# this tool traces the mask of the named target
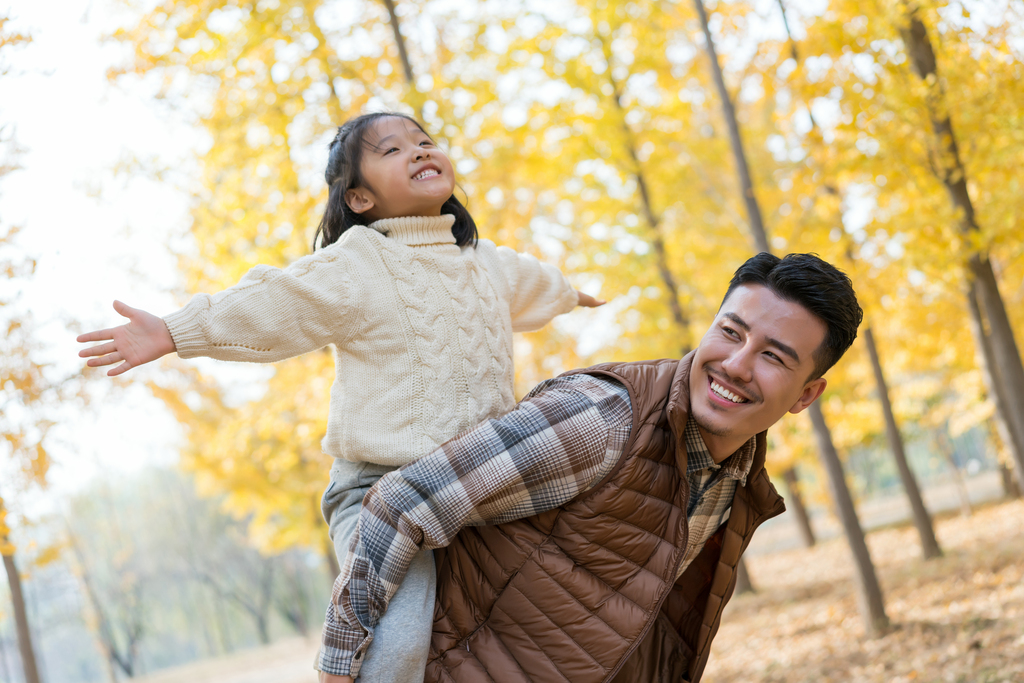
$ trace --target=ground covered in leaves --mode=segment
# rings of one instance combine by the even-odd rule
[[[707,683],[938,682],[967,683],[1024,682],[1024,499],[977,508],[971,517],[947,516],[936,519],[936,533],[945,555],[941,558],[922,561],[916,530],[911,526],[874,531],[868,535],[868,544],[875,563],[892,627],[880,638],[866,638],[856,601],[852,560],[843,538],[832,539],[809,549],[792,550],[747,558],[756,593],[735,597],[728,607],[703,680]]]

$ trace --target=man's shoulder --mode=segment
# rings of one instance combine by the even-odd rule
[[[680,359],[665,358],[661,359],[625,362],[608,362],[570,371],[560,376],[568,376],[584,374],[589,375],[606,376],[611,375],[628,384],[643,383],[665,379],[672,380],[679,368]]]

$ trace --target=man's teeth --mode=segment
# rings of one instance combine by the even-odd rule
[[[734,403],[744,403],[748,400],[736,395],[723,387],[716,382],[712,381],[711,383],[711,387],[714,392]]]
[[[435,176],[441,174],[439,172],[433,169],[426,169],[412,178],[415,180],[421,180],[430,177]]]

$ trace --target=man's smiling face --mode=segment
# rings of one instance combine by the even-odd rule
[[[800,304],[782,299],[769,289],[760,285],[742,285],[735,288],[723,303],[712,325],[701,341],[694,355],[689,383],[691,414],[715,460],[720,461],[729,456],[752,436],[767,429],[787,412],[797,413],[809,406],[824,390],[826,380],[822,378],[811,379],[815,369],[815,352],[823,342],[826,332],[825,324]]]

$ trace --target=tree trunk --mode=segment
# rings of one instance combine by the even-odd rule
[[[690,321],[680,301],[676,281],[669,265],[661,224],[661,218],[654,209],[647,181],[633,141],[633,135],[625,119],[626,110],[622,103],[622,89],[612,73],[608,68],[607,73],[613,94],[612,98],[619,116],[624,136],[626,151],[632,166],[632,173],[638,188],[644,220],[652,234],[651,243],[654,249],[658,271],[666,291],[670,311],[674,322],[681,332],[680,356],[685,356],[692,348],[689,335],[690,329]],[[604,47],[606,60],[611,63],[610,46],[605,42]]]
[[[796,525],[800,534],[804,547],[809,548],[815,546],[816,540],[810,521],[809,516],[800,494],[798,476],[794,468],[790,467],[785,470],[782,475],[789,492],[788,503],[790,503],[795,516]]]
[[[257,628],[257,632],[259,640],[262,645],[270,645],[270,640],[267,615],[263,614],[258,614],[254,615]]]
[[[888,624],[881,591],[843,473],[842,467],[818,401],[814,401],[809,408],[821,458],[829,477],[830,488],[852,552],[855,559],[861,609],[866,631],[872,635],[878,635]],[[731,100],[725,86],[702,0],[694,0],[705,37],[709,58],[730,132],[730,137],[751,223],[751,230],[758,249],[770,251],[766,234],[747,165]]]
[[[1008,411],[1005,392],[1001,378],[994,372],[995,362],[990,341],[984,327],[983,318],[974,287],[967,290],[967,298],[970,328],[976,344],[976,358],[981,371],[984,386],[995,407],[994,421],[998,437],[1015,462],[1019,462],[1018,452],[1024,458],[1024,442],[1018,440],[1010,428],[1010,423],[1007,419]]]
[[[888,386],[884,376],[871,327],[864,327],[863,336],[879,391],[879,400],[881,404],[890,448],[896,461],[900,477],[911,508],[913,520],[920,538],[924,558],[929,559],[942,556],[942,552],[935,535],[931,520],[922,498],[916,479],[911,470],[906,457],[903,440],[895,419],[888,393]]]
[[[995,278],[990,261],[980,255],[973,255],[969,263],[974,280],[972,284],[977,304],[970,304],[972,311],[981,308],[988,323],[987,331],[980,319],[977,323],[987,339],[992,363],[989,367],[991,372],[990,383],[1002,397],[1002,402],[1005,407],[1003,415],[1009,438],[1013,445],[1009,449],[1014,461],[1019,483],[1024,482],[1024,395],[1024,370],[1011,326]]]
[[[3,562],[8,578],[15,619],[17,636],[25,680],[25,683],[40,683],[40,679],[33,646],[25,602],[20,577],[16,565],[14,555],[4,553]],[[0,540],[6,542],[6,538]]]
[[[66,522],[66,538],[78,565],[78,576],[96,622],[96,636],[100,647],[105,655],[108,679],[116,682],[115,666],[129,677],[134,677],[137,652],[137,642],[142,633],[141,627],[129,618],[125,618],[125,646],[123,652],[119,647],[115,633],[115,626],[108,614],[92,580],[84,554],[70,523]],[[137,586],[130,589],[137,593]]]
[[[735,589],[735,593],[739,595],[756,592],[753,586],[743,557],[741,555],[737,568],[737,581]]]
[[[713,38],[710,31],[708,19],[702,0],[693,0],[701,23],[706,42],[706,47],[716,88],[718,92],[727,126],[740,184],[756,252],[771,252],[758,202],[755,195],[751,176],[739,129],[734,107],[726,87],[721,67],[718,60]]]
[[[395,39],[403,69],[406,81],[410,88],[414,87],[414,76],[404,39],[401,33],[399,21],[397,17],[393,0],[382,0],[388,12],[389,20]]]
[[[889,621],[885,611],[883,597],[862,529],[859,523],[844,475],[841,462],[834,447],[820,404],[816,400],[808,409],[819,443],[819,453],[828,478],[837,514],[843,526],[855,563],[855,577],[858,587],[858,603],[867,634],[872,637],[880,636],[888,626]]]
[[[233,642],[230,630],[230,625],[225,618],[227,606],[226,601],[220,592],[211,586],[210,589],[213,594],[214,612],[215,621],[221,641],[223,653],[229,653],[233,652]]]
[[[944,425],[939,432],[936,440],[939,449],[943,454],[950,468],[959,496],[962,517],[970,517],[972,514],[972,508],[967,487],[955,457],[955,448]]]
[[[1017,447],[1011,449],[1018,472],[1024,472],[1024,368],[996,278],[986,252],[982,251],[971,255],[967,263],[971,287],[979,308],[988,322],[988,331],[983,320],[979,319],[975,322],[989,338],[991,383],[995,389],[1001,383],[1005,408],[1004,417],[1012,439],[1016,441]],[[966,170],[959,155],[959,148],[950,118],[943,106],[944,92],[937,70],[937,61],[926,27],[918,16],[916,8],[912,8],[902,34],[912,67],[919,77],[929,83],[927,105],[938,150],[937,174],[947,191],[953,206],[960,215],[960,231],[968,235],[980,232],[971,198],[968,191]],[[973,316],[976,307],[969,301]]]
[[[926,559],[941,556],[942,552],[935,537],[931,520],[923,503],[918,484],[909,467],[906,459],[903,439],[892,411],[889,389],[883,374],[872,331],[869,326],[865,326],[864,334],[872,364],[879,398],[885,419],[887,437],[905,490],[911,505],[912,515],[921,539],[923,554]],[[792,58],[799,64],[799,52],[791,33],[783,0],[777,0],[787,34]],[[826,183],[826,190],[835,195],[839,195],[839,189]],[[808,106],[808,113],[813,129],[817,126]],[[852,261],[853,255],[848,248],[847,257]]]
[[[0,636],[0,672],[3,676],[3,681],[13,681],[13,675],[11,672],[5,643],[3,638]]]
[[[1022,495],[1022,488],[1018,483],[1018,479],[1015,479],[1013,471],[1008,467],[1006,463],[1000,463],[999,468],[1000,474],[1005,496],[1012,499],[1020,498]]]
[[[414,105],[420,121],[424,121],[423,99],[418,93],[415,82],[415,78],[404,37],[401,32],[399,20],[397,16],[394,0],[383,0],[389,16],[389,21],[398,50],[403,72],[410,95],[410,103],[419,103]]]

